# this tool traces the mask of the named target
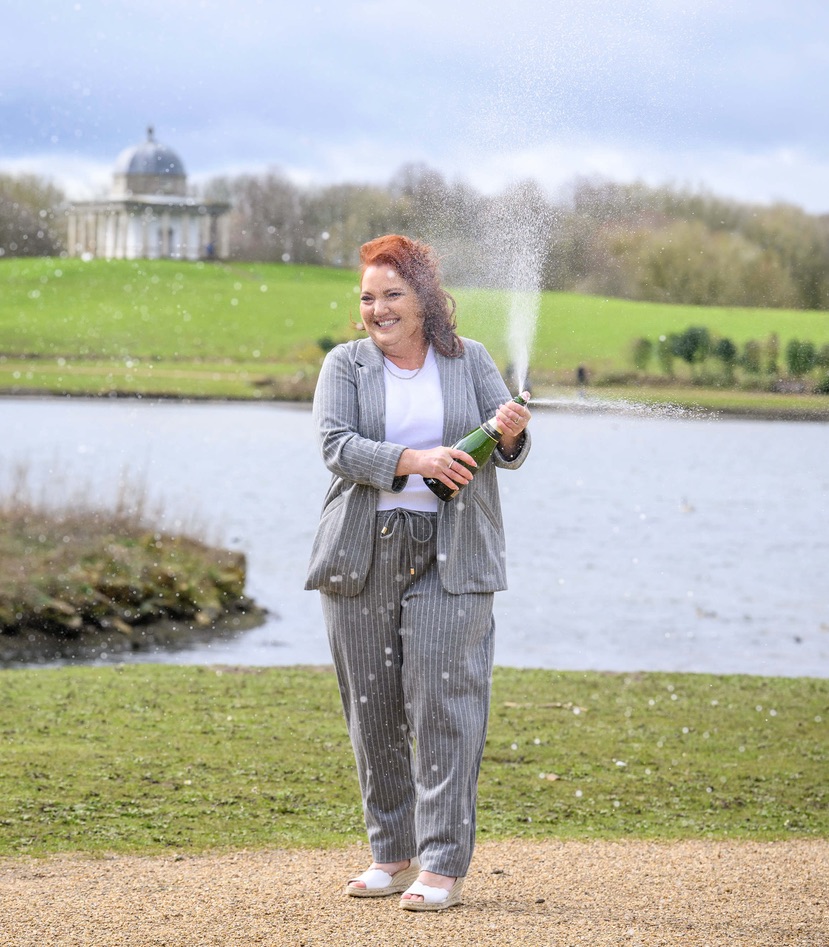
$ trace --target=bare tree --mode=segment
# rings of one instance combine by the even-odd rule
[[[66,225],[64,213],[65,198],[63,192],[46,180],[33,175],[15,176],[0,174],[0,256],[57,256],[66,245]]]

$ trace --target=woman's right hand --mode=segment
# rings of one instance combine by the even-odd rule
[[[474,469],[477,465],[474,459],[464,451],[449,447],[441,446],[424,450],[406,449],[401,453],[396,470],[397,477],[416,474],[426,478],[435,478],[451,488],[466,486],[472,479],[473,474],[464,464]]]

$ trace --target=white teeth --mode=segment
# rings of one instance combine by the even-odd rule
[[[399,320],[393,319],[389,320],[379,321],[376,324],[380,327],[386,327],[394,324]]]

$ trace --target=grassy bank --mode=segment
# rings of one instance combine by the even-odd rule
[[[0,393],[138,394],[151,396],[237,398],[310,398],[325,345],[356,336],[350,321],[358,315],[356,277],[350,271],[276,264],[198,264],[169,261],[92,261],[37,259],[0,259]],[[560,385],[573,385],[576,367],[585,364],[592,379],[631,375],[631,343],[638,337],[653,339],[700,324],[738,344],[778,334],[781,353],[790,339],[810,340],[819,346],[829,342],[829,313],[662,305],[557,293],[542,294],[530,372],[539,396]],[[504,292],[457,289],[460,331],[485,342],[503,371],[508,365],[507,325],[510,297]],[[741,412],[768,398],[763,393],[693,387],[690,369],[676,361],[676,403],[709,406],[712,400],[724,411],[733,402]],[[787,410],[829,416],[827,396],[786,396]],[[670,390],[645,380],[625,382],[623,396],[668,401]],[[767,402],[760,413],[772,411]]]
[[[22,476],[8,495],[0,496],[0,662],[35,661],[137,650],[202,634],[229,617],[255,613],[255,606],[245,596],[246,563],[243,554],[222,549],[183,533],[172,535],[154,528],[143,506],[142,494],[125,491],[112,506],[95,507],[87,497],[68,498],[60,507],[33,499]]]
[[[0,777],[0,855],[68,851],[148,853],[348,844],[364,838],[358,790],[332,671],[307,668],[232,669],[137,665],[0,672],[0,730],[4,754]],[[829,680],[669,674],[611,675],[496,669],[493,710],[480,784],[479,837],[780,839],[794,837],[829,837],[829,792],[825,777],[829,760]]]

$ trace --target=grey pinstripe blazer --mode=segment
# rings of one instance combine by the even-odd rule
[[[406,446],[385,441],[385,389],[382,351],[369,338],[337,345],[324,359],[314,398],[313,412],[324,462],[332,474],[313,546],[305,588],[356,596],[363,586],[372,560],[377,490],[400,491],[407,478],[394,476],[399,457]],[[495,467],[518,468],[523,463],[531,446],[528,430],[520,453],[509,462],[497,451],[455,500],[440,504],[438,523],[439,575],[449,593],[492,592],[506,588],[506,572],[504,534]],[[464,355],[449,359],[436,353],[444,405],[443,444],[450,445],[495,413],[496,408],[511,396],[486,348],[474,340],[464,339]]]

